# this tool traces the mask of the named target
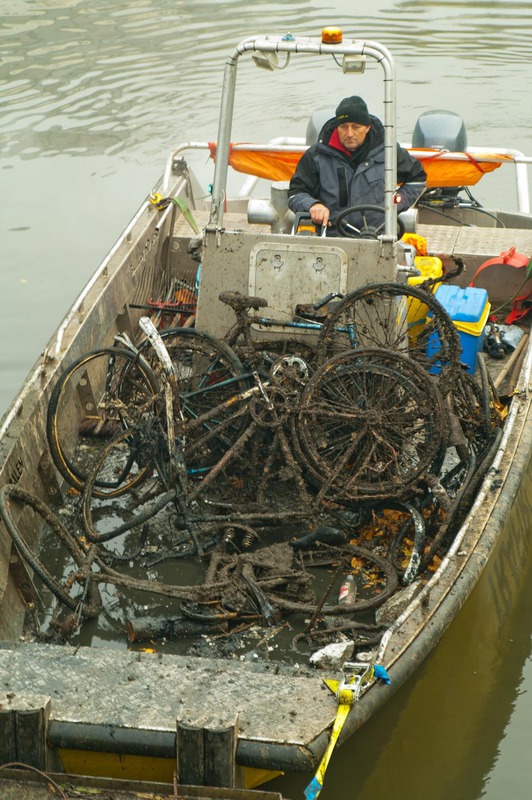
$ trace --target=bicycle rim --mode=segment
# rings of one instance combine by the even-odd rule
[[[160,332],[173,364],[177,378],[177,395],[175,405],[175,420],[181,422],[186,431],[185,456],[188,472],[201,475],[215,465],[237,440],[247,424],[247,415],[237,408],[238,402],[229,408],[223,405],[250,386],[250,379],[237,355],[224,343],[206,333],[192,329],[175,328]],[[150,351],[149,342],[143,342],[139,349],[156,370],[155,357]],[[185,423],[204,418],[203,424],[194,426],[188,431]],[[219,407],[218,413],[211,413]]]
[[[349,294],[339,303],[325,322],[319,336],[317,347],[319,364],[341,352],[358,348],[384,348],[409,356],[427,371],[446,379],[458,368],[461,349],[460,340],[452,319],[447,312],[431,293],[412,286],[392,283],[370,284]]]
[[[53,461],[59,472],[72,487],[82,490],[102,448],[119,431],[135,427],[144,418],[150,418],[157,413],[156,403],[158,390],[158,381],[146,362],[128,350],[116,348],[104,348],[81,356],[62,373],[51,394],[47,417],[47,437]],[[133,466],[126,458],[111,474],[95,482],[95,495],[118,496],[131,488],[132,481],[123,482],[127,475],[130,479]],[[136,472],[135,486],[141,483],[151,472],[151,464],[140,464]]]
[[[327,495],[342,501],[357,501],[366,498],[380,499],[405,496],[439,457],[447,424],[442,402],[433,380],[415,362],[400,354],[380,349],[367,349],[354,352],[345,352],[327,361],[316,373],[305,389],[295,421],[295,432],[300,444],[298,452],[315,483],[328,486]]]
[[[58,517],[51,512],[49,508],[36,497],[17,486],[8,484],[0,489],[0,515],[20,555],[42,582],[63,605],[72,610],[78,609],[83,596],[75,597],[71,593],[75,584],[75,580],[68,584],[68,579],[62,583],[51,574],[41,559],[37,539],[33,545],[22,536],[14,520],[9,508],[10,501],[15,501],[31,508],[56,534],[57,540],[67,552],[74,563],[74,573],[82,566],[88,557],[88,552],[71,536]],[[92,613],[85,616],[93,616]]]

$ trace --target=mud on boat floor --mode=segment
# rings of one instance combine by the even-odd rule
[[[200,559],[191,555],[190,540],[185,535],[177,548],[172,510],[160,513],[151,538],[143,538],[143,531],[133,531],[110,544],[108,562],[116,566],[116,556],[120,559],[119,571],[126,585],[107,583],[100,588],[104,608],[95,620],[87,619],[77,633],[71,615],[53,606],[40,611],[36,605],[29,615],[25,639],[98,646],[114,643],[115,647],[246,661],[305,663],[313,651],[332,641],[354,639],[363,650],[382,635],[383,626],[375,623],[375,611],[398,586],[394,568],[387,562],[383,519],[379,518],[379,533],[374,543],[366,537],[365,547],[348,543],[356,516],[347,511],[340,522],[333,514],[322,518],[330,525],[312,526],[301,509],[301,522],[290,526],[221,524],[217,536],[218,546]],[[337,601],[341,584],[348,571],[357,573],[357,615]],[[72,496],[58,513],[75,521],[78,498]],[[57,569],[59,555],[51,539],[42,549]],[[212,534],[201,540],[206,547],[212,544]],[[281,506],[288,501],[277,493],[276,502]],[[165,588],[174,585],[176,590],[165,595]]]
[[[487,379],[483,390],[459,364],[457,335],[451,320],[434,316],[442,347],[436,354],[442,369],[435,377],[426,372],[427,349],[417,335],[416,351],[424,363],[381,347],[341,351],[313,373],[300,373],[302,358],[293,355],[272,358],[270,377],[235,396],[235,383],[244,380],[239,370],[230,380],[221,373],[225,351],[203,335],[180,334],[168,350],[183,385],[168,405],[197,403],[189,419],[172,412],[184,431],[182,438],[166,429],[154,394],[138,359],[106,350],[80,360],[79,385],[75,361],[51,406],[57,424],[48,432],[51,454],[72,488],[50,508],[15,486],[2,499],[1,511],[19,551],[26,543],[15,530],[9,505],[26,505],[25,518],[40,514],[48,529],[39,552],[25,558],[61,602],[57,605],[36,593],[29,600],[27,640],[155,650],[184,655],[300,663],[328,642],[351,642],[356,658],[379,642],[391,617],[385,606],[395,593],[394,611],[429,575],[453,538],[501,428]],[[79,387],[86,389],[87,362],[98,361],[93,383],[102,371],[106,378],[106,414],[119,409],[119,418],[92,417],[92,435],[76,412]],[[353,576],[355,605],[340,600],[340,588],[347,575]],[[395,321],[397,286],[385,288],[376,297],[388,309],[390,292]],[[74,426],[69,443],[59,422]],[[333,325],[326,343],[336,346],[337,330]],[[455,423],[447,437],[448,404]],[[197,367],[200,388],[190,383]],[[207,411],[198,403],[207,394]]]

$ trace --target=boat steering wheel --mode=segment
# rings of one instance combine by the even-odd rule
[[[369,211],[382,213],[384,215],[385,211],[384,207],[376,205],[366,204],[361,204],[348,207],[340,212],[335,222],[337,229],[342,236],[350,238],[373,239],[378,239],[384,228],[384,219],[381,225],[377,226],[372,226],[368,224],[365,212]],[[360,213],[363,220],[363,225],[360,229],[345,219],[354,212]],[[405,227],[403,222],[398,217],[397,222],[397,238],[400,239],[405,232]]]

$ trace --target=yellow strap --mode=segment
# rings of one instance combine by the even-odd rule
[[[318,767],[314,777],[304,791],[305,797],[309,800],[315,800],[320,793],[323,786],[325,773],[339,736],[350,710],[355,701],[355,692],[357,678],[352,676],[347,683],[329,679],[324,679],[324,683],[328,686],[329,689],[337,695],[339,703],[329,742],[327,747]],[[364,677],[364,683],[371,679],[373,673],[373,669],[368,669],[368,675]],[[353,684],[353,689],[349,689],[349,684]]]
[[[319,794],[323,786],[324,778],[327,767],[338,738],[353,703],[340,703],[337,712],[333,726],[329,743],[316,772],[314,777],[305,790],[304,793],[307,800],[314,800]]]

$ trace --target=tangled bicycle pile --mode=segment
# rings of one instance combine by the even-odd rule
[[[501,436],[497,399],[482,362],[479,383],[460,364],[460,342],[452,320],[429,291],[397,284],[374,284],[346,296],[321,320],[313,337],[255,342],[250,333],[254,318],[248,312],[265,302],[230,292],[222,297],[244,320],[232,345],[190,327],[157,331],[148,318],[141,319],[143,334],[138,347],[122,336],[114,346],[86,354],[64,370],[50,397],[47,431],[53,463],[72,490],[63,508],[51,509],[17,486],[4,487],[0,495],[0,511],[19,551],[59,601],[50,629],[66,640],[76,632],[82,620],[103,614],[101,583],[130,599],[121,602],[129,639],[192,637],[208,631],[225,638],[231,653],[237,648],[235,636],[264,625],[281,630],[294,618],[302,619],[296,639],[323,643],[347,635],[362,649],[383,634],[374,614],[401,586],[409,585],[443,555],[466,511]],[[28,506],[41,517],[65,552],[58,575],[19,533],[12,506]],[[177,616],[139,619],[136,591],[177,602]],[[349,606],[329,600],[345,573],[355,574],[357,601]]]

